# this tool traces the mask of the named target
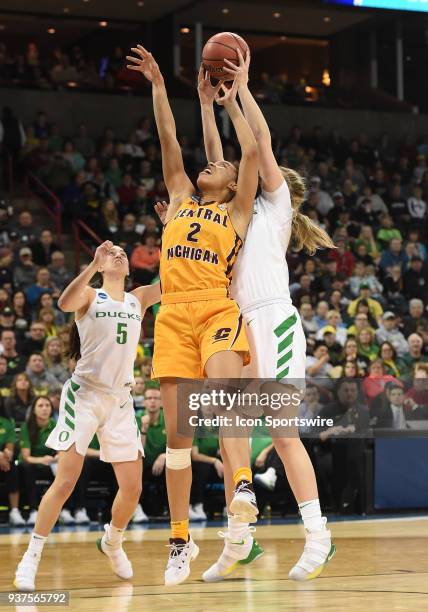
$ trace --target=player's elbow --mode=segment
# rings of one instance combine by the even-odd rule
[[[63,312],[67,312],[65,313],[71,312],[74,310],[70,305],[70,301],[63,295],[61,295],[58,300],[58,304],[57,302],[58,308]]]

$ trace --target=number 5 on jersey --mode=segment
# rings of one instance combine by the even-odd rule
[[[116,342],[119,344],[125,344],[127,341],[127,323],[118,323],[117,326],[117,331]]]

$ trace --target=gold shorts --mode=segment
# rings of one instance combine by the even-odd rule
[[[154,350],[152,370],[152,378],[172,377],[187,378],[204,378],[206,363],[213,354],[224,351],[244,352],[244,364],[250,363],[249,348],[239,308],[235,301],[227,297],[226,292],[220,289],[185,293],[163,294],[162,304],[156,318],[154,336]]]

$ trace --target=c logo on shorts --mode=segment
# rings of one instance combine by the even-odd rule
[[[232,331],[231,328],[221,328],[216,331],[216,333],[212,336],[213,342],[216,342],[220,341],[227,340],[229,336],[231,331]]]
[[[64,442],[68,440],[70,434],[68,433],[70,432],[63,430],[65,431],[61,431],[59,435],[59,440],[60,442]]]

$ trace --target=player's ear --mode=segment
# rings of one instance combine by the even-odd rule
[[[237,190],[237,183],[235,182],[230,182],[227,186],[230,191],[236,192]]]

